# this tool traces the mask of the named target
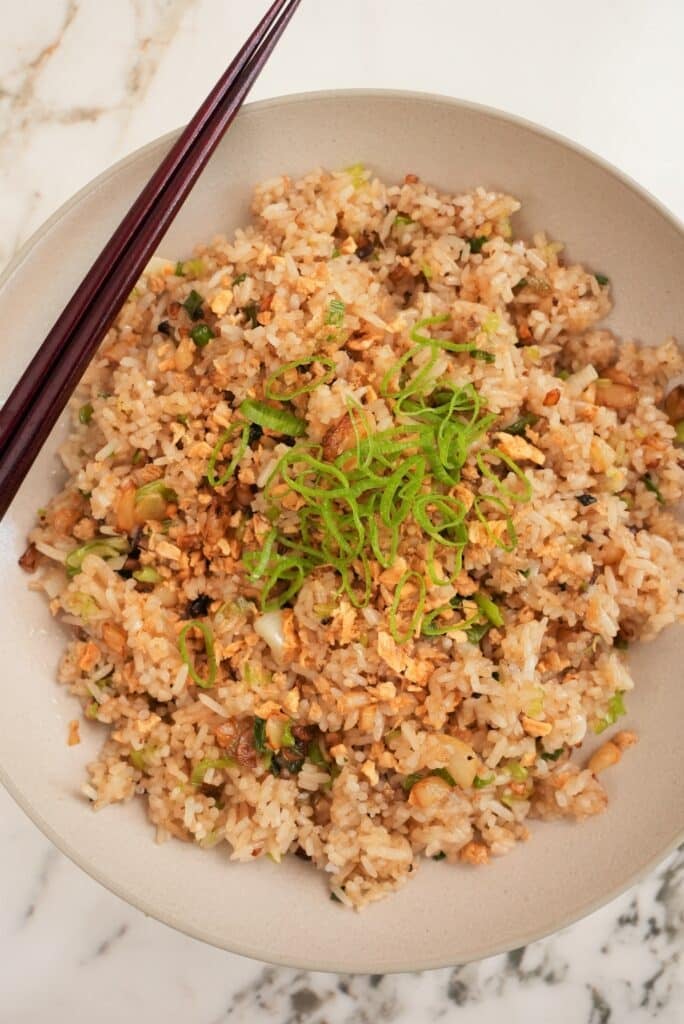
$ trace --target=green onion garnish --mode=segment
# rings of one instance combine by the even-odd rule
[[[447,769],[443,767],[431,770],[429,774],[440,778],[447,782],[450,786],[455,787],[456,785],[456,781]]]
[[[533,426],[538,422],[539,417],[532,413],[525,413],[517,419],[507,426],[503,427],[501,431],[514,435],[519,436],[524,434],[528,426]]]
[[[158,571],[151,566],[147,566],[133,572],[133,578],[139,582],[147,584],[154,584],[159,582],[162,578]]]
[[[606,716],[592,724],[592,730],[597,734],[601,733],[616,722],[618,718],[626,714],[627,710],[624,703],[624,691],[617,691],[608,702]]]
[[[260,326],[258,321],[259,307],[257,303],[251,303],[242,309],[241,311],[250,325],[251,329],[254,329]]]
[[[315,739],[310,742],[308,746],[307,753],[308,759],[315,765],[319,767],[328,767],[328,762],[323,753],[320,742],[319,740]]]
[[[197,347],[200,348],[204,347],[208,344],[210,340],[214,338],[215,334],[211,327],[205,323],[194,326],[190,332],[190,336]]]
[[[85,403],[79,410],[78,417],[81,424],[85,425],[89,424],[93,414],[94,409],[91,403]]]
[[[198,762],[193,769],[190,780],[192,785],[198,786],[203,783],[205,775],[209,769],[214,769],[219,770],[227,768],[235,767],[236,761],[231,757],[225,757],[216,759],[207,758]]]
[[[203,314],[202,307],[204,299],[195,289],[192,289],[188,296],[182,304],[192,321],[200,320]]]
[[[147,768],[144,748],[140,750],[131,750],[128,756],[130,762],[138,771],[145,772]]]
[[[488,236],[478,236],[468,239],[468,240],[471,253],[476,254],[480,253],[484,244],[488,241]]]
[[[209,458],[207,466],[207,480],[212,487],[222,486],[231,478],[247,448],[249,441],[250,425],[238,422],[233,424],[219,436]],[[226,444],[233,439],[241,430],[240,439],[234,450],[231,458],[222,475],[217,475],[216,464]]]
[[[393,222],[395,226],[403,226],[408,225],[414,223],[413,218],[406,214],[400,213],[395,218],[394,222]]]
[[[138,488],[135,493],[135,503],[137,504],[145,497],[151,495],[160,495],[165,502],[177,503],[178,499],[177,493],[166,484],[164,480],[155,480]]]
[[[92,554],[106,560],[116,558],[128,553],[130,549],[128,539],[124,537],[107,536],[92,540],[72,550],[66,557],[65,564],[67,574],[70,578],[81,572],[83,561],[87,555]]]
[[[417,782],[421,780],[424,776],[420,773],[412,773],[404,778],[401,783],[403,790],[408,793]]]
[[[184,625],[178,637],[178,646],[183,661],[188,667],[189,675],[196,684],[204,689],[211,688],[215,684],[217,673],[217,664],[215,656],[213,634],[208,624],[199,620],[191,620]],[[192,659],[188,651],[186,639],[191,629],[198,629],[202,635],[208,666],[208,672],[205,680],[197,673]]]
[[[546,761],[554,762],[558,760],[563,753],[565,749],[564,747],[560,747],[554,751],[550,752],[543,751],[541,754],[541,758]]]
[[[664,504],[664,499],[656,483],[649,474],[646,474],[640,478],[646,489],[655,495],[659,504]]]
[[[482,592],[479,592],[474,595],[474,600],[480,610],[493,626],[500,627],[504,625],[504,620],[500,610],[496,604]]]
[[[511,761],[506,765],[506,769],[513,779],[520,782],[525,781],[528,777],[528,770],[517,761]]]
[[[237,286],[244,282],[247,278],[247,273],[242,273],[234,278],[233,283],[234,286]]]
[[[491,623],[487,622],[474,625],[466,631],[467,640],[476,645],[480,642],[487,633],[491,627]]]
[[[475,348],[471,350],[470,354],[472,358],[488,363],[494,363],[496,359],[495,354],[479,348]]]
[[[306,433],[306,422],[284,409],[275,408],[264,402],[246,398],[241,404],[239,410],[246,420],[259,426],[290,437],[300,437]]]
[[[486,777],[482,777],[476,776],[473,782],[473,787],[476,789],[481,789],[493,784],[496,775],[492,774]]]
[[[345,169],[347,174],[350,176],[352,184],[355,189],[358,189],[364,185],[366,180],[366,173],[364,165],[361,163],[357,163]]]
[[[340,299],[334,299],[330,301],[326,315],[323,322],[327,325],[338,327],[343,325],[346,306]]]
[[[594,275],[598,284],[603,287],[609,284],[609,278],[603,274],[597,273]]]
[[[257,753],[265,754],[268,750],[266,743],[266,735],[265,731],[266,725],[266,720],[255,716],[254,722],[253,733],[254,747]]]
[[[679,445],[684,445],[684,420],[679,420],[675,425],[675,442]]]
[[[335,362],[330,357],[314,355],[286,363],[268,377],[265,386],[265,394],[266,398],[278,401],[289,401],[303,394],[308,393],[323,384],[328,384],[334,377],[336,370]],[[286,391],[274,390],[273,384],[290,371],[302,369],[318,364],[325,369],[325,373],[308,384],[304,384]]]
[[[397,583],[389,615],[389,629],[394,641],[400,644],[405,643],[414,634],[422,617],[426,594],[426,586],[425,579],[418,572],[410,570],[404,573]],[[403,589],[411,583],[415,583],[418,591],[417,598],[411,597],[411,604],[413,611],[407,627],[404,631],[400,631],[397,621]]]

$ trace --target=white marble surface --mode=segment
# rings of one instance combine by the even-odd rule
[[[4,793],[0,794],[0,1024],[55,1024],[92,1019],[101,1024],[131,1019],[179,1024],[299,1024],[422,1024],[443,1019],[482,1024],[552,1021],[556,1024],[640,1024],[656,1019],[663,1024],[684,1019],[684,855],[672,856],[659,871],[609,906],[565,932],[518,951],[477,964],[420,975],[353,978],[274,969],[208,948],[142,916],[91,881],[53,848]],[[452,0],[303,0],[302,8],[255,89],[254,98],[310,89],[359,86],[412,88],[461,96],[511,110],[575,138],[632,174],[678,214],[684,217],[684,138],[677,125],[684,100],[681,60],[684,14],[682,0],[580,0],[564,5],[537,0],[466,5]],[[0,265],[63,200],[110,163],[187,118],[266,5],[261,0],[0,0]]]

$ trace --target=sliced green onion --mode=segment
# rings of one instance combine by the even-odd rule
[[[500,610],[496,604],[482,592],[479,592],[474,595],[474,600],[478,608],[482,612],[492,625],[499,627],[504,626],[504,620]]]
[[[178,496],[176,492],[166,484],[164,480],[157,480],[141,486],[135,491],[135,503],[137,504],[144,498],[150,495],[159,495],[163,498],[165,502],[178,503]]]
[[[495,354],[479,348],[475,348],[470,351],[470,356],[475,359],[481,361],[492,364],[496,361],[496,356]]]
[[[347,174],[350,176],[353,187],[358,190],[360,188],[366,183],[366,171],[364,165],[361,163],[356,163],[345,169]]]
[[[525,781],[528,777],[528,770],[517,761],[511,761],[506,766],[506,770],[514,780],[520,782]]]
[[[532,413],[525,413],[506,427],[502,427],[502,431],[509,434],[519,436],[524,435],[528,426],[533,426],[538,422],[539,417]]]
[[[330,301],[326,315],[323,322],[327,325],[339,327],[343,325],[345,312],[345,303],[338,299],[334,299]]]
[[[546,761],[553,762],[557,761],[561,757],[566,747],[561,747],[551,752],[542,751],[541,758]]]
[[[517,463],[500,449],[485,449],[478,452],[476,459],[477,465],[484,478],[488,479],[494,486],[496,490],[503,498],[516,503],[528,502],[532,494],[532,483]],[[492,469],[485,461],[486,457],[499,459],[523,484],[522,490],[515,491],[500,481]]]
[[[253,737],[254,747],[257,753],[265,754],[269,751],[266,743],[266,720],[255,716],[253,730]]]
[[[336,364],[330,357],[314,355],[284,364],[267,378],[264,391],[266,398],[278,401],[289,401],[303,394],[311,392],[320,385],[327,384],[334,378],[336,371]],[[274,391],[273,384],[281,377],[293,370],[299,370],[317,363],[325,369],[325,374],[308,383],[287,391]]]
[[[405,777],[401,782],[402,787],[406,793],[410,792],[414,785],[424,777],[422,773],[412,773]]]
[[[65,566],[68,577],[72,577],[81,572],[83,561],[87,555],[92,554],[106,560],[112,559],[128,553],[130,549],[128,541],[125,537],[106,536],[94,539],[74,549],[66,556]]]
[[[202,309],[204,298],[194,289],[192,289],[182,305],[192,320],[196,321],[201,319],[203,314]]]
[[[144,750],[138,750],[132,749],[129,754],[129,760],[133,767],[142,772],[146,772],[146,766]]]
[[[233,282],[233,286],[237,286],[243,283],[247,278],[247,273],[242,273],[234,278]]]
[[[468,241],[471,253],[476,254],[480,253],[485,243],[489,240],[487,236],[478,236],[468,239]]]
[[[195,326],[190,332],[190,336],[195,344],[199,348],[203,348],[215,337],[215,333],[209,325],[205,323],[202,323]]]
[[[414,223],[413,218],[406,214],[400,213],[395,218],[393,222],[395,226],[405,226]]]
[[[251,328],[254,329],[260,326],[258,321],[259,307],[257,303],[252,303],[242,309],[241,311],[249,323]]]
[[[206,689],[211,688],[215,684],[217,673],[217,664],[215,655],[213,634],[208,624],[199,620],[191,620],[185,624],[178,637],[178,646],[182,659],[187,666],[190,677],[200,687]],[[206,679],[202,678],[197,672],[187,646],[187,636],[191,629],[197,629],[202,635],[208,666],[208,671]]]
[[[609,284],[609,278],[603,274],[597,273],[594,276],[598,284],[603,287]]]
[[[262,427],[290,437],[299,437],[305,435],[307,427],[305,421],[286,410],[275,408],[262,401],[251,399],[245,399],[240,406],[240,412],[245,419]]]
[[[236,761],[231,757],[226,757],[214,759],[208,758],[203,759],[195,765],[192,772],[190,781],[192,785],[197,786],[201,785],[208,770],[213,769],[219,770],[234,767],[236,766]]]
[[[491,623],[487,622],[474,625],[466,631],[467,638],[472,644],[476,645],[480,643],[480,642],[491,628]]]
[[[616,722],[618,718],[626,714],[627,710],[624,703],[624,691],[617,691],[608,702],[606,716],[592,725],[594,733],[599,734]]]
[[[307,751],[308,759],[315,765],[319,767],[328,767],[328,761],[324,755],[322,750],[320,741],[317,738],[309,743]]]
[[[456,782],[452,775],[445,767],[430,770],[430,776],[441,778],[451,786],[456,787]]]
[[[238,422],[233,424],[219,436],[208,460],[206,476],[210,485],[215,488],[224,485],[231,478],[247,448],[249,439],[249,425]],[[225,445],[236,436],[241,429],[240,439],[226,468],[219,477],[216,471],[216,464]]]
[[[640,478],[646,489],[655,495],[659,504],[664,504],[664,499],[656,483],[649,474],[646,474]]]
[[[389,630],[396,643],[401,644],[406,643],[415,632],[422,618],[426,594],[426,583],[422,575],[415,571],[411,570],[405,572],[397,583],[389,615]],[[398,629],[397,618],[402,593],[408,582],[417,582],[418,594],[414,610],[406,630],[402,632]]]
[[[684,420],[679,420],[675,425],[675,442],[680,445],[684,445]]]
[[[86,425],[90,423],[94,410],[91,403],[85,403],[79,410],[78,417],[80,424]]]
[[[473,782],[473,787],[476,789],[481,789],[493,784],[496,775],[492,774],[486,777],[482,777],[476,776]]]
[[[162,578],[158,571],[151,566],[147,566],[133,572],[133,578],[139,582],[147,584],[155,584],[161,581]]]

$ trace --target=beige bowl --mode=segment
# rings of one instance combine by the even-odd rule
[[[641,742],[605,781],[612,798],[607,813],[582,825],[533,825],[531,841],[488,867],[479,870],[428,862],[401,892],[357,915],[329,901],[322,876],[294,857],[281,864],[234,865],[221,850],[206,852],[174,841],[157,847],[139,802],[94,813],[79,793],[85,766],[102,740],[101,727],[82,725],[83,744],[66,747],[67,724],[79,708],[53,681],[64,637],[16,564],[36,509],[56,485],[59,472],[55,451],[63,431],[57,427],[0,530],[0,657],[3,697],[0,718],[0,778],[32,819],[63,852],[115,893],[164,922],[215,945],[263,960],[322,970],[377,972],[421,969],[468,961],[527,943],[597,908],[654,866],[684,835],[684,788],[681,784],[681,724],[684,720],[684,687],[680,686],[681,631],[670,629],[654,645],[633,652],[632,661],[638,685],[626,724],[639,730]],[[247,221],[251,186],[258,180],[286,171],[297,175],[318,165],[336,168],[362,160],[386,179],[397,180],[410,171],[451,192],[481,183],[511,192],[524,202],[517,232],[543,228],[568,243],[570,255],[610,275],[617,301],[612,323],[620,331],[653,344],[684,326],[684,235],[680,226],[643,191],[592,156],[543,130],[500,113],[439,97],[379,92],[353,92],[289,97],[246,108],[219,149],[175,223],[162,250],[166,256],[186,255],[194,244]],[[171,142],[168,136],[138,152],[90,184],[48,222],[24,248],[0,283],[0,393],[6,394],[110,232]]]

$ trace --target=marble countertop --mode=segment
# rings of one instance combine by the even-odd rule
[[[307,973],[265,966],[207,947],[145,917],[94,883],[55,849],[0,790],[0,1024],[60,1024],[92,1018],[100,1024],[116,1024],[125,1019],[191,1024],[414,1024],[457,1019],[461,1024],[552,1020],[556,1024],[635,1024],[680,1021],[684,1015],[684,852],[671,856],[655,873],[613,903],[563,933],[485,962],[418,975],[355,977]],[[680,48],[684,32],[684,7],[679,1],[579,0],[563,6],[539,0],[464,5],[448,0],[306,0],[254,90],[253,99],[311,89],[361,86],[407,88],[452,94],[511,110],[578,140],[631,174],[680,216],[684,216],[684,138],[675,123],[684,103]],[[265,0],[35,0],[22,4],[0,0],[3,28],[0,44],[0,266],[58,205],[113,161],[188,118],[266,5]]]

